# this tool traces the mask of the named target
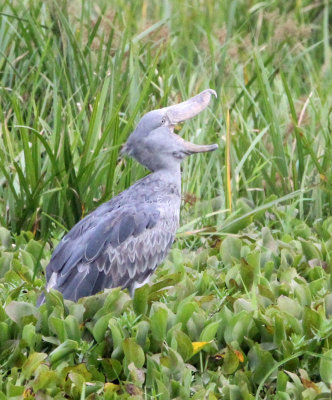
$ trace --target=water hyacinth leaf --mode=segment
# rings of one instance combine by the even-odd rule
[[[286,332],[284,324],[284,320],[281,316],[277,315],[275,315],[274,321],[275,325],[274,332],[274,341],[277,345],[281,345],[282,341],[286,339]]]
[[[31,254],[28,252],[24,250],[20,250],[20,261],[21,261],[23,265],[27,266],[31,271],[33,271],[35,266],[35,261]]]
[[[63,372],[66,374],[70,373],[68,372],[73,372],[80,375],[84,378],[85,381],[88,381],[92,379],[92,374],[88,371],[87,366],[83,363],[82,363],[64,368]]]
[[[310,306],[312,299],[312,298],[309,287],[305,285],[298,285],[295,289],[295,293],[297,298],[299,302],[302,306]]]
[[[201,333],[200,337],[200,341],[205,342],[211,342],[215,337],[218,329],[220,325],[221,321],[220,320],[211,323],[206,326]]]
[[[150,297],[154,295],[154,292],[156,292],[164,288],[169,286],[173,286],[180,281],[182,277],[182,273],[178,272],[176,273],[167,275],[165,278],[157,282],[150,287]]]
[[[153,313],[150,319],[151,319],[151,328],[152,336],[155,340],[160,341],[161,341],[165,340],[166,336],[166,329],[167,325],[168,313],[167,309],[165,309],[163,305],[154,305],[153,309]]]
[[[102,366],[108,381],[112,382],[114,380],[119,379],[122,369],[122,365],[119,360],[113,359],[103,359],[102,358],[101,363]]]
[[[7,390],[7,394],[9,398],[14,397],[14,398],[19,396],[23,396],[23,395],[25,388],[24,386],[13,385],[13,384],[9,382],[8,385]]]
[[[10,270],[13,258],[13,254],[8,252],[4,252],[0,258],[0,278],[3,278],[8,271]]]
[[[8,324],[4,322],[0,322],[0,343],[4,343],[6,341],[10,338],[10,334]]]
[[[177,350],[180,355],[185,362],[193,355],[193,347],[190,339],[185,333],[180,330],[175,330],[175,335],[177,343]]]
[[[135,326],[136,332],[136,341],[144,350],[144,346],[148,343],[150,342],[149,335],[150,327],[150,323],[146,321],[141,321]]]
[[[81,338],[81,334],[79,325],[77,320],[74,316],[70,315],[68,315],[65,320],[64,322],[65,328],[67,335],[68,338],[79,342]]]
[[[56,290],[50,289],[50,291],[46,291],[45,294],[46,305],[51,314],[51,312],[55,307],[59,307],[59,309],[63,310],[64,308],[64,302],[62,294]]]
[[[30,323],[30,324],[24,326],[23,329],[22,334],[22,338],[27,344],[30,348],[30,349],[34,349],[36,341],[36,329],[34,325]],[[1,322],[0,324],[0,332],[1,332]],[[0,337],[1,337],[1,333],[0,333]]]
[[[275,362],[270,352],[262,349],[259,344],[255,344],[250,350],[248,354],[248,357],[250,369],[253,373],[253,381],[259,384],[262,381],[266,374],[274,368]]]
[[[221,245],[220,250],[221,258],[225,265],[227,266],[232,265],[233,261],[237,262],[240,260],[241,256],[241,240],[237,238],[231,236],[227,236],[223,241]]]
[[[239,268],[239,270],[241,277],[242,282],[246,290],[250,291],[254,281],[254,269],[251,265],[245,264],[247,263],[242,262]]]
[[[230,344],[232,341],[236,341],[237,343],[241,344],[245,335],[247,337],[253,323],[252,316],[245,311],[241,311],[240,313],[233,316],[230,320],[226,327],[224,334],[225,341]]]
[[[181,302],[179,306],[178,307],[176,315],[176,323],[181,322],[183,327],[185,327],[189,319],[197,308],[197,305],[193,302],[188,302],[186,298],[185,301]]]
[[[277,375],[277,391],[284,392],[286,391],[287,383],[289,381],[289,377],[283,371],[279,371]]]
[[[282,295],[277,299],[277,303],[280,310],[293,316],[299,319],[301,315],[302,311],[302,309],[298,302],[289,297]]]
[[[0,321],[6,321],[8,317],[5,311],[5,310],[1,304],[0,305]]]
[[[168,388],[166,386],[160,379],[156,379],[157,389],[158,393],[160,393],[160,399],[163,400],[169,400],[171,399]]]
[[[69,355],[77,351],[78,349],[78,343],[75,341],[68,339],[67,339],[62,343],[50,353],[49,357],[52,364],[54,364],[61,360],[65,358]]]
[[[115,319],[110,319],[108,325],[111,330],[112,337],[113,343],[114,348],[119,348],[122,346],[122,342],[124,338],[124,337]]]
[[[130,376],[135,385],[143,386],[142,385],[145,380],[145,375],[143,370],[136,367],[134,363],[132,362],[128,365],[128,369],[130,372]]]
[[[49,324],[50,328],[53,332],[59,339],[62,343],[63,342],[68,338],[67,335],[66,329],[65,322],[62,318],[52,317],[52,315],[49,319]]]
[[[78,304],[80,304],[84,307],[85,311],[84,315],[84,319],[91,319],[96,316],[97,312],[101,310],[104,304],[105,300],[107,296],[107,292],[106,291],[103,293],[79,299]]]
[[[193,355],[197,354],[199,352],[207,345],[211,343],[210,341],[208,342],[192,342]]]
[[[76,387],[78,389],[78,393],[81,393],[84,385],[85,384],[85,380],[83,376],[80,374],[72,371],[68,373],[68,377]]]
[[[306,241],[302,240],[301,243],[304,255],[308,261],[313,259],[317,259],[321,260],[323,259],[321,254],[320,252],[314,244],[308,241]]]
[[[145,360],[145,356],[143,351],[141,347],[131,338],[126,338],[123,342],[123,344],[122,344],[126,362],[127,366],[132,362],[134,363],[137,368],[142,368],[144,364]]]
[[[133,303],[133,307],[135,312],[139,315],[143,315],[147,312],[148,306],[148,298],[150,293],[150,289],[149,285],[146,284],[136,289],[134,294]]]
[[[311,294],[313,297],[317,296],[322,289],[326,287],[326,279],[324,278],[319,278],[321,279],[317,279],[309,283],[309,287]]]
[[[92,332],[95,339],[98,343],[102,341],[104,339],[106,331],[109,325],[110,320],[112,316],[112,313],[109,313],[99,318],[94,326],[93,330]]]
[[[326,384],[331,385],[332,383],[332,349],[329,350],[323,353],[323,357],[320,359],[319,372],[322,379]]]
[[[24,302],[12,301],[12,302],[8,304],[5,308],[5,310],[7,314],[12,320],[18,324],[20,324],[23,318],[29,316],[36,318],[38,317],[38,310],[36,307],[29,303]]]
[[[41,370],[37,375],[33,382],[32,387],[34,391],[35,392],[36,392],[43,389],[51,388],[57,385],[60,379],[58,374],[56,371],[48,370]]]
[[[273,237],[271,233],[271,230],[267,227],[263,227],[262,230],[262,238],[263,244],[262,242],[263,247],[264,247],[270,250],[273,254],[277,254],[278,249],[278,245],[276,240]]]
[[[25,362],[22,367],[22,372],[25,378],[28,379],[33,375],[36,370],[47,357],[47,353],[39,353],[35,352],[30,354],[28,358]]]
[[[326,317],[329,318],[332,316],[332,293],[325,295],[325,303]]]
[[[4,249],[8,249],[10,246],[12,241],[10,232],[5,227],[1,226],[0,227],[0,248]]]
[[[120,288],[112,289],[106,291],[108,294],[105,300],[103,307],[96,312],[95,318],[99,318],[107,312],[112,311],[116,315],[121,315],[129,304],[131,300],[130,296],[125,291],[121,291]]]
[[[318,312],[308,307],[305,307],[304,309],[302,322],[304,334],[309,338],[310,338],[314,336],[316,331],[320,329],[321,321],[322,319]]]
[[[115,398],[114,395],[115,394],[121,390],[121,386],[117,384],[112,384],[114,383],[106,382],[104,386],[104,391],[105,399],[108,400],[112,400]]]
[[[222,371],[227,375],[232,374],[235,372],[239,365],[240,364],[239,359],[234,351],[229,347],[226,347],[226,352],[223,357]]]

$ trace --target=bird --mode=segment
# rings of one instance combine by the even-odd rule
[[[148,169],[150,173],[119,194],[97,208],[81,220],[64,236],[55,249],[46,270],[46,292],[54,289],[62,293],[64,299],[76,302],[81,298],[93,295],[107,288],[120,287],[128,290],[132,297],[136,288],[145,284],[159,264],[165,259],[174,240],[179,223],[181,196],[181,162],[189,155],[212,151],[218,148],[217,144],[199,145],[186,141],[173,131],[175,126],[197,115],[207,107],[212,96],[218,97],[213,89],[206,89],[195,96],[181,103],[148,112],[141,119],[120,152],[132,158]],[[45,302],[45,292],[43,292],[37,302],[38,307]]]

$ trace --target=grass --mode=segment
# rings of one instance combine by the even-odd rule
[[[1,239],[0,280],[2,304],[0,308],[0,398],[32,398],[36,393],[43,398],[127,398],[130,394],[142,398],[253,399],[322,399],[331,388],[331,246],[330,227],[332,176],[331,116],[332,98],[330,32],[331,6],[327,0],[290,2],[224,1],[95,1],[75,2],[5,1],[0,4],[0,234]],[[133,301],[118,290],[79,305],[65,305],[57,294],[52,294],[39,313],[33,305],[44,282],[42,274],[55,244],[80,218],[148,173],[133,161],[119,158],[120,148],[144,112],[183,100],[210,86],[219,94],[208,110],[183,126],[180,134],[196,143],[219,143],[219,151],[187,159],[183,167],[183,198],[181,227],[170,258],[156,275],[154,287],[138,291]]]

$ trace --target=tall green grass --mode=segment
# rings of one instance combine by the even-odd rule
[[[331,122],[332,92],[329,20],[332,9],[328,2],[265,2],[229,0],[221,3],[213,0],[186,2],[164,1],[97,1],[75,2],[10,1],[4,0],[0,6],[0,223],[14,231],[32,230],[43,237],[56,229],[62,232],[99,204],[120,192],[147,172],[132,161],[119,159],[119,150],[141,116],[147,111],[185,99],[208,87],[214,88],[219,96],[207,111],[184,125],[181,134],[197,143],[217,142],[221,147],[216,153],[189,158],[183,166],[183,192],[192,202],[184,207],[183,224],[212,211],[218,211],[210,222],[220,233],[235,220],[246,223],[246,215],[282,200],[295,204],[301,218],[313,221],[329,214],[331,207]],[[227,179],[225,151],[226,144],[230,154],[230,183]],[[229,139],[226,143],[226,114],[230,112]],[[224,212],[231,200],[232,211]]]

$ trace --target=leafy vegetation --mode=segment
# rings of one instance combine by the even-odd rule
[[[232,0],[224,1],[101,1],[71,2],[6,0],[0,3],[0,311],[0,400],[10,398],[71,399],[174,399],[329,399],[332,382],[332,314],[331,123],[332,95],[330,33],[331,6],[328,1],[266,2]],[[153,285],[137,290],[132,300],[126,292],[114,288],[75,304],[64,300],[58,292],[48,293],[46,304],[36,309],[36,300],[44,285],[43,273],[54,247],[67,229],[99,204],[117,194],[146,173],[143,167],[118,157],[120,147],[143,113],[187,98],[210,86],[220,96],[207,111],[184,125],[180,134],[198,143],[220,143],[219,152],[189,158],[184,165],[182,226],[167,262],[156,272]]]

